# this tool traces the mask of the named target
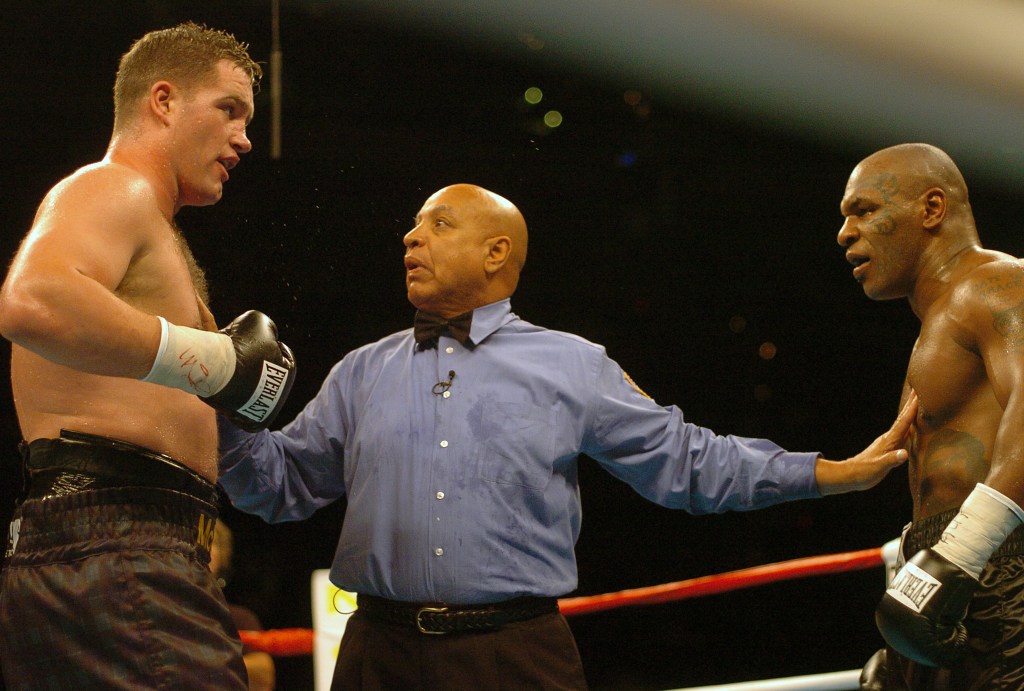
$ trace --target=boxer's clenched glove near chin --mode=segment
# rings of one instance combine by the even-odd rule
[[[972,596],[980,586],[976,579],[932,549],[926,549],[917,553],[894,577],[876,610],[876,625],[889,646],[904,656],[921,664],[936,667],[948,667],[962,657],[966,646],[967,632],[963,622]]]
[[[270,318],[258,311],[247,311],[218,332],[231,338],[235,356],[235,366],[233,374],[219,391],[201,400],[224,413],[241,428],[251,432],[257,431],[270,425],[276,417],[288,396],[294,382],[296,367],[294,355],[287,345],[279,341],[276,326]]]

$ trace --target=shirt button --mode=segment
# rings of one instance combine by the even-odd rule
[[[451,354],[454,352],[454,348],[450,346],[448,346],[445,350],[445,351],[447,354]]]
[[[443,392],[442,397],[446,399],[450,397],[451,396],[451,392],[446,390],[446,391]]]
[[[447,448],[449,444],[450,443],[446,440],[442,440],[439,445],[443,448]]]
[[[441,500],[443,500],[446,494],[442,491],[438,491],[435,496],[436,496],[436,499]]]
[[[443,556],[444,552],[443,548],[438,547],[434,549],[434,554],[437,556]]]

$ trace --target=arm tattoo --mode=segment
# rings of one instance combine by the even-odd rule
[[[1013,352],[1021,352],[1024,348],[1024,302],[1009,309],[993,313],[993,328],[1004,337]]]
[[[983,282],[975,288],[987,305],[992,315],[992,326],[1005,340],[1007,345],[1012,352],[1021,352],[1024,348],[1024,301],[1013,304],[1007,304],[1008,300],[1017,298],[1016,294],[1021,288],[1023,278],[1019,275],[1012,276],[998,276]]]

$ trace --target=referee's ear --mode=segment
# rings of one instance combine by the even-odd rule
[[[512,244],[511,239],[507,236],[497,236],[487,239],[485,243],[486,253],[484,269],[488,276],[492,276],[500,271],[507,263],[511,256]]]

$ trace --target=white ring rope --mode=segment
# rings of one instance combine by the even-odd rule
[[[693,687],[674,691],[856,691],[859,687],[860,670],[851,670],[847,671],[785,678],[709,686]]]

